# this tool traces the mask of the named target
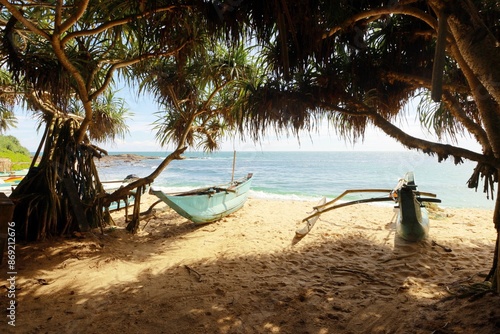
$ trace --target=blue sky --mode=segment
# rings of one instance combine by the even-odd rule
[[[229,138],[222,145],[222,151],[256,151],[353,151],[397,151],[406,150],[403,146],[376,128],[371,128],[366,131],[364,141],[353,145],[337,137],[335,131],[324,124],[319,132],[310,134],[305,132],[300,135],[300,141],[295,137],[282,136],[278,138],[273,134],[268,135],[261,143],[254,144],[251,140],[243,142],[238,139]],[[152,123],[155,119],[154,113],[160,109],[150,98],[144,97],[138,98],[128,90],[124,89],[123,94],[130,110],[134,114],[127,122],[130,132],[124,139],[120,139],[115,142],[97,145],[111,152],[121,151],[136,152],[156,152],[169,151],[173,148],[162,148],[156,141]],[[36,121],[25,111],[16,112],[18,119],[18,128],[9,130],[4,134],[17,136],[21,143],[31,151],[35,151],[39,143],[42,131],[36,132]],[[409,112],[406,122],[397,125],[405,130],[413,136],[430,140],[436,140],[425,131],[421,129],[419,124],[415,120],[414,112]],[[479,151],[479,146],[471,138],[462,138],[459,142],[461,146],[472,150]]]

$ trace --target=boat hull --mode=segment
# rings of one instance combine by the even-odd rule
[[[195,223],[202,224],[216,221],[240,209],[246,202],[251,185],[251,174],[245,178],[236,182],[236,184],[229,187],[219,186],[205,188],[185,193],[169,195],[165,193],[158,188],[152,187],[150,191],[163,201],[179,214]]]
[[[427,238],[429,230],[429,219],[427,211],[417,199],[411,188],[403,187],[398,193],[399,207],[396,224],[396,232],[398,236],[407,241],[416,242]]]
[[[396,225],[396,232],[398,236],[405,240],[414,242],[423,240],[427,238],[429,233],[429,222],[428,213],[425,208],[421,208],[421,220],[412,223],[408,223],[408,221],[405,221],[403,216],[398,212],[397,220]]]

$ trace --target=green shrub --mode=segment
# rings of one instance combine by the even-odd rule
[[[29,150],[22,146],[19,142],[17,138],[13,136],[8,136],[0,135],[0,158],[9,158],[12,162],[12,169],[17,170],[24,169],[29,167],[32,159]]]
[[[4,135],[0,135],[0,152],[7,151],[8,151],[21,154],[29,157],[30,153],[28,149],[22,146],[19,141],[16,137],[10,135],[6,136]]]

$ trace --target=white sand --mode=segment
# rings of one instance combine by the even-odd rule
[[[360,204],[324,214],[311,232],[300,240],[294,239],[295,231],[315,203],[249,199],[244,208],[216,223],[198,226],[179,216],[163,204],[158,206],[155,217],[142,223],[138,235],[131,235],[124,230],[123,212],[114,215],[119,226],[106,229],[106,234],[86,233],[83,238],[62,239],[18,246],[17,319],[15,332],[9,326],[6,333],[309,333],[497,333],[500,324],[499,297],[489,293],[477,299],[451,298],[452,294],[461,296],[483,280],[491,267],[496,233],[493,227],[491,211],[466,209],[437,211],[431,214],[430,239],[425,242],[410,245],[395,238],[392,208]],[[145,211],[156,198],[146,195],[141,209]],[[453,250],[449,252],[432,244],[432,240]],[[8,305],[3,295],[1,305]]]

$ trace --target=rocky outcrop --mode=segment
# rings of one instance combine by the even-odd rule
[[[106,155],[101,158],[96,160],[96,164],[99,166],[105,166],[114,165],[120,163],[132,163],[137,162],[148,159],[156,159],[159,157],[142,156],[144,155],[135,154],[131,154],[125,153],[127,154],[120,154]]]

